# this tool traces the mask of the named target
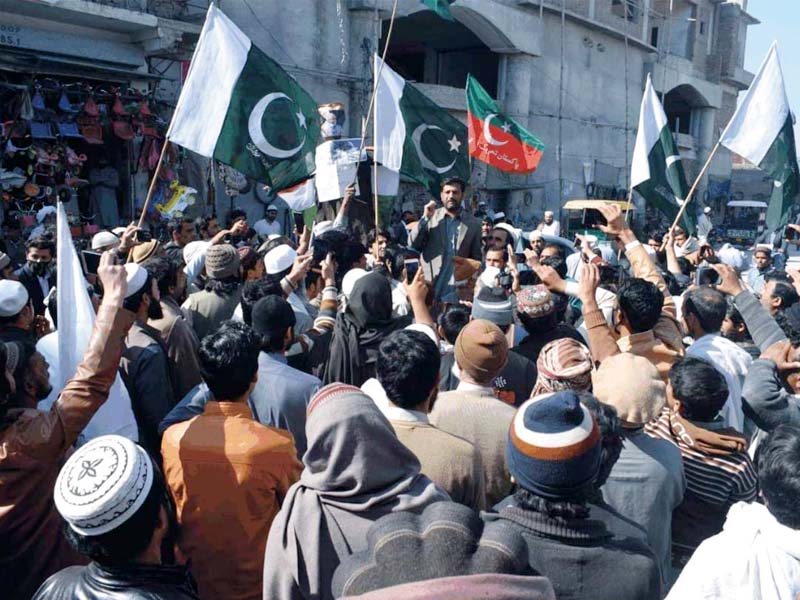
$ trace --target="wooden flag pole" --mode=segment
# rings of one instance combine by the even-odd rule
[[[378,86],[388,50],[393,30],[396,14],[398,4],[398,0],[394,0],[394,2],[390,18],[386,41],[381,58],[381,63],[375,76],[366,118],[364,120],[364,124],[361,137],[355,175],[351,185],[355,185],[358,175],[358,167],[361,161],[361,155],[365,148],[365,144],[367,132],[367,126],[372,116],[376,100],[376,95]],[[374,160],[376,140],[374,138],[373,143],[373,164]],[[377,127],[373,122],[373,133]]]
[[[698,186],[700,181],[709,167],[711,162],[721,145],[719,141],[718,141],[712,150],[689,191],[686,198],[681,207],[675,219],[664,238],[659,251],[663,251],[665,247],[667,238],[670,237],[673,231],[678,224],[686,209],[690,203]]]
[[[152,177],[145,200],[141,214],[138,222],[137,227],[141,229],[155,186],[155,182],[156,182],[161,169],[162,165],[169,143],[169,139],[165,137],[165,140],[160,154],[159,159]]]

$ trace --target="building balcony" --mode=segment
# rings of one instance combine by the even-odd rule
[[[741,91],[746,90],[751,84],[754,78],[754,74],[747,71],[741,67],[737,66],[726,66],[721,75],[721,80],[725,83]]]
[[[195,23],[202,23],[210,0],[163,0],[85,0],[93,4],[97,4],[140,13],[150,14],[160,18]]]
[[[688,134],[673,132],[673,138],[678,149],[682,159],[687,160],[696,160],[697,156],[697,142],[694,136]]]

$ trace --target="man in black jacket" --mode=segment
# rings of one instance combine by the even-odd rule
[[[152,598],[162,600],[186,600],[198,598],[194,581],[186,567],[174,565],[173,549],[177,529],[174,507],[167,493],[163,476],[143,448],[123,437],[113,435],[96,438],[76,451],[61,470],[54,491],[55,506],[66,522],[65,535],[73,548],[93,561],[87,566],[73,566],[60,571],[45,581],[34,596],[34,600],[100,600]]]
[[[56,251],[55,243],[42,237],[29,241],[26,247],[26,263],[17,273],[19,281],[25,286],[33,305],[35,315],[43,315],[45,310],[44,299],[52,287],[56,285],[56,275],[52,266]]]

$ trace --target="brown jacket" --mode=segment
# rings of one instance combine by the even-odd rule
[[[28,600],[47,577],[67,566],[88,562],[69,547],[62,533],[62,521],[54,506],[53,490],[62,462],[71,446],[99,408],[105,402],[116,375],[126,333],[134,321],[134,314],[121,308],[100,306],[93,332],[82,362],[50,410],[46,412],[33,409],[10,410],[0,430],[0,556],[0,586],[3,598]]]
[[[668,379],[668,372],[673,363],[685,353],[679,326],[676,319],[677,312],[674,301],[667,288],[666,284],[642,245],[638,244],[626,252],[634,276],[654,283],[665,296],[661,316],[652,330],[633,334],[616,339],[599,309],[584,314],[584,320],[593,357],[596,362],[601,362],[606,358],[621,352],[628,352],[646,358],[656,366],[662,379],[666,383]]]
[[[439,395],[429,416],[430,420],[437,428],[469,441],[478,449],[483,464],[486,500],[484,505],[491,508],[510,493],[513,487],[507,467],[505,453],[509,428],[516,412],[515,408],[498,399],[490,389],[466,389],[462,388]]]
[[[299,479],[302,465],[297,459],[295,447],[289,432],[266,426],[254,421],[248,404],[210,401],[201,415],[170,427],[163,435],[162,452],[165,477],[176,504],[180,531],[178,544],[183,554],[190,559],[201,597],[231,600],[261,600],[264,556],[270,526],[290,486]]]
[[[148,321],[149,325],[159,331],[167,349],[167,354],[173,365],[172,373],[174,377],[175,391],[175,400],[180,401],[191,390],[202,381],[198,356],[199,343],[194,331],[184,316],[178,304],[170,296],[163,296],[160,302],[164,318]]]

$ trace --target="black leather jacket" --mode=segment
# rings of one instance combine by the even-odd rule
[[[52,576],[39,588],[33,600],[199,600],[194,580],[188,570],[181,566],[132,565],[122,567],[107,567],[92,563],[87,566],[79,566],[66,568]]]

